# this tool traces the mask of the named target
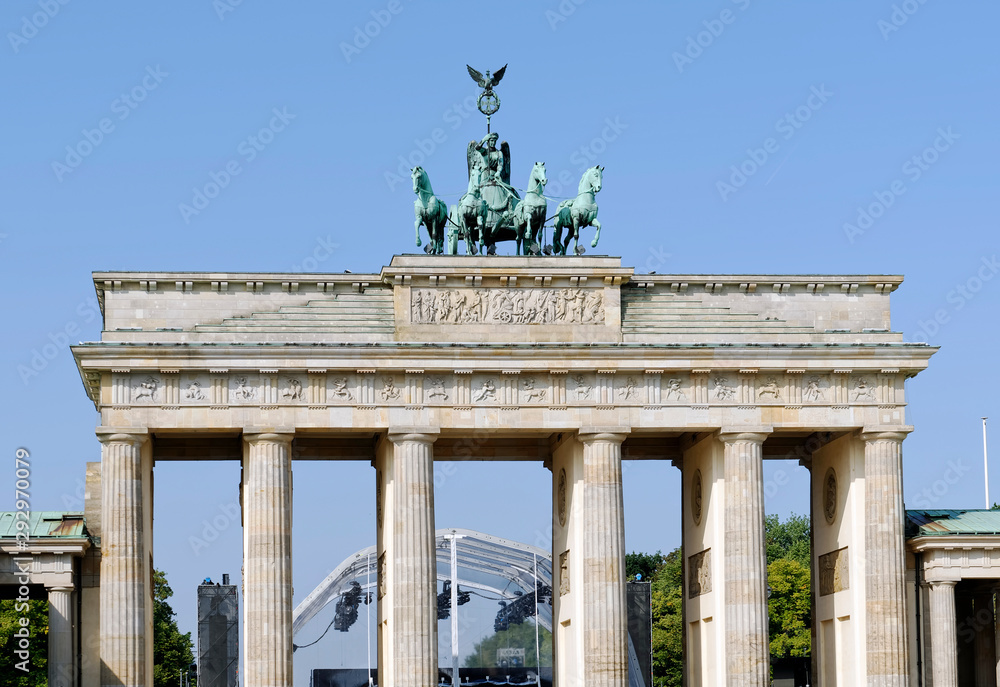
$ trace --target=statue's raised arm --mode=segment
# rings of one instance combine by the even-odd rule
[[[468,144],[467,151],[467,161],[468,177],[471,183],[474,177],[479,179],[483,170],[486,168],[486,161],[480,149],[479,143],[473,140]],[[476,186],[480,183],[477,179]]]

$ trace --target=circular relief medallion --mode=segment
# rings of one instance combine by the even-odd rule
[[[838,494],[837,474],[831,466],[826,472],[823,483],[824,514],[828,524],[833,524],[837,516]]]
[[[377,525],[380,529],[383,524],[383,501],[382,497],[383,485],[383,480],[382,471],[378,469],[376,481],[377,503],[376,507],[377,515]]]
[[[692,515],[696,525],[700,525],[703,507],[703,485],[702,474],[700,469],[695,471],[692,482],[692,492],[691,499]]]
[[[565,526],[567,518],[566,497],[566,472],[564,468],[559,473],[557,489],[557,499],[558,515],[560,526]]]

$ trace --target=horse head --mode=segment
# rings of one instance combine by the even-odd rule
[[[603,173],[604,167],[595,165],[595,166],[586,170],[581,179],[578,189],[578,193],[584,193],[590,191],[596,193],[600,191],[602,186]]]
[[[429,179],[425,171],[420,165],[411,169],[411,177],[413,184],[413,192],[418,194],[421,190],[430,191]]]
[[[529,178],[528,192],[536,192],[542,194],[547,183],[547,177],[544,162],[535,162]],[[537,183],[537,189],[535,186]]]

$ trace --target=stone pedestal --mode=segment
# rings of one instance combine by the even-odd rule
[[[930,583],[929,604],[931,634],[932,658],[931,673],[934,687],[958,687],[957,642],[956,608],[955,603],[955,581],[940,581]]]
[[[242,683],[247,687],[292,687],[292,586],[291,541],[292,507],[291,446],[293,435],[289,433],[245,434],[242,482],[244,552],[243,589],[244,594],[245,674]]]
[[[385,649],[391,653],[391,682],[386,682],[386,687],[423,687],[437,684],[438,666],[438,643],[436,601],[437,590],[434,503],[433,445],[437,434],[416,432],[392,432],[387,436],[393,445],[391,477],[393,497],[385,515],[391,528],[390,561],[390,583],[392,587],[392,607],[389,637],[391,645]]]
[[[583,445],[583,455],[585,487],[582,514],[584,539],[583,602],[587,612],[583,618],[584,660],[585,682],[590,687],[624,687],[628,684],[627,617],[626,604],[624,518],[621,457],[621,445],[627,435],[616,433],[581,433],[579,438]]]
[[[766,434],[746,432],[724,432],[719,435],[724,444],[725,502],[724,512],[725,546],[724,580],[726,635],[726,686],[731,687],[767,687],[769,683],[768,616],[766,589],[767,579],[764,539],[764,503],[762,447]]]
[[[908,667],[907,615],[905,598],[904,524],[901,445],[907,433],[896,428],[890,431],[870,431],[860,434],[865,444],[865,494],[866,512],[865,525],[867,649],[868,686],[873,687],[905,687],[909,684]]]
[[[108,433],[99,435],[102,445],[102,543],[100,614],[101,659],[102,663],[101,684],[106,687],[150,687],[152,679],[152,615],[148,563],[151,544],[146,538],[146,524],[151,515],[145,496],[148,466],[143,461],[142,448],[148,437],[142,434]]]
[[[74,687],[75,681],[72,622],[74,593],[73,587],[53,587],[48,589],[49,617],[48,644],[48,687]]]

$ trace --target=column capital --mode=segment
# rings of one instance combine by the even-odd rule
[[[243,439],[252,444],[265,443],[290,444],[295,436],[294,428],[278,427],[245,427],[243,430]]]
[[[585,444],[597,441],[604,441],[612,443],[621,444],[628,436],[631,432],[631,427],[627,426],[584,426],[579,429],[577,435],[579,440]]]
[[[910,426],[899,425],[901,426],[876,426],[866,427],[858,432],[859,438],[868,443],[879,441],[893,441],[901,443],[914,428]]]
[[[394,444],[409,442],[428,444],[434,444],[440,433],[440,428],[433,426],[396,426],[388,428],[387,438]]]
[[[734,427],[721,427],[717,434],[718,438],[725,443],[748,442],[753,443],[762,444],[772,432],[773,428],[769,426],[762,426]]]
[[[57,585],[45,588],[48,593],[59,592],[71,593],[76,591],[76,588],[72,586]]]
[[[931,580],[924,583],[932,588],[945,587],[949,587],[954,588],[957,584],[958,580]]]
[[[145,428],[121,428],[105,426],[99,426],[96,430],[97,439],[103,444],[114,443],[128,443],[138,447],[149,439],[149,431]]]

